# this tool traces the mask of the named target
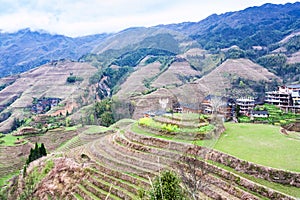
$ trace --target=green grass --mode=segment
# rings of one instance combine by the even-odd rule
[[[196,113],[175,113],[172,115],[176,118],[186,120],[199,120],[199,117],[202,116]]]
[[[78,194],[76,192],[73,196],[78,200],[83,200],[85,199]]]
[[[177,125],[172,124],[165,122],[167,123],[158,122],[160,121],[155,121],[154,119],[146,117],[139,119],[138,123],[141,125],[160,130],[165,131],[169,133],[196,133],[194,134],[201,133],[205,133],[209,132],[214,129],[214,126],[210,124],[208,124],[199,128],[189,128],[183,127],[185,128],[180,127]]]
[[[247,174],[239,172],[231,168],[220,163],[215,162],[211,161],[207,161],[210,163],[224,169],[240,176],[247,179],[259,184],[263,185],[267,187],[283,193],[291,196],[299,198],[300,196],[300,189],[296,187],[277,183],[268,181],[260,178],[257,178]]]
[[[241,159],[245,160],[266,166],[298,172],[300,172],[300,141],[288,137],[281,134],[280,133],[279,127],[274,126],[270,125],[256,124],[241,124],[225,123],[226,130],[221,136],[215,146],[215,149],[237,157]]]
[[[74,126],[70,127],[65,127],[65,131],[76,131],[78,128],[78,126]]]
[[[76,136],[75,136],[69,140],[68,140],[60,145],[56,150],[56,151],[60,151],[68,149],[71,145],[72,147],[72,144],[78,142],[80,140],[78,135]]]
[[[17,138],[21,139],[25,137],[21,136],[14,136],[11,134],[5,134],[5,136],[1,138],[0,139],[1,140],[2,140],[5,142],[0,145],[9,146],[16,146],[15,142],[19,139]]]
[[[109,128],[113,129],[117,129],[115,128],[120,129],[125,128],[129,125],[136,122],[136,120],[130,119],[124,118],[126,119],[122,119],[111,125]]]
[[[12,178],[14,176],[19,174],[19,170],[16,171],[5,175],[6,176],[1,176],[0,179],[0,187],[6,184],[7,184],[8,180]]]
[[[100,126],[92,125],[87,127],[89,128],[88,129],[84,131],[84,133],[89,134],[101,133],[106,131],[111,130],[109,127]]]

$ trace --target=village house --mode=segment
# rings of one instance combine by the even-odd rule
[[[276,105],[280,107],[285,106],[291,106],[292,104],[291,94],[286,86],[279,86],[277,91],[266,92],[265,101],[266,103]]]
[[[256,104],[255,105],[255,101],[254,98],[250,97],[246,98],[238,98],[236,101],[236,105],[239,106],[239,113],[243,115],[249,116],[253,110]]]
[[[269,116],[269,115],[268,111],[262,110],[264,111],[258,111],[255,110],[251,111],[251,118],[268,118]]]
[[[60,98],[53,98],[51,97],[49,98],[44,97],[39,99],[34,98],[33,103],[33,105],[31,107],[31,112],[37,114],[43,114],[50,110],[53,107],[58,105],[61,100]]]
[[[279,86],[277,91],[266,92],[265,102],[271,104],[275,105],[279,107],[286,112],[290,111],[295,113],[298,112],[299,114],[300,110],[300,84],[296,85],[280,86]]]
[[[216,114],[224,116],[225,119],[227,120],[232,118],[235,114],[236,103],[234,99],[226,97],[222,97],[211,95],[209,95],[205,97],[205,98],[201,103],[201,112],[205,114],[211,114],[214,112],[216,112]]]

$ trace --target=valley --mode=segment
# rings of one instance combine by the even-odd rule
[[[146,27],[132,27],[116,33],[100,34],[74,38],[26,29],[13,33],[0,33],[0,183],[0,199],[72,199],[76,200],[113,199],[154,199],[155,181],[164,179],[163,175],[171,171],[179,181],[179,189],[184,197],[177,199],[284,199],[289,200],[300,198],[300,132],[300,36],[300,2],[284,5],[268,4],[239,11],[212,15],[201,21]],[[29,157],[36,147],[43,144],[48,154],[32,161]],[[163,188],[158,195],[163,195]]]

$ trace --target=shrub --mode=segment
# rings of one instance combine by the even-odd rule
[[[153,182],[151,190],[149,191],[151,200],[156,200],[160,199],[169,200],[177,200],[186,199],[183,190],[180,185],[181,181],[177,175],[174,172],[170,171],[163,171],[158,178],[157,176]]]
[[[140,126],[141,125],[150,126],[152,119],[150,118],[145,117],[138,120],[140,121],[138,122]]]
[[[77,81],[83,81],[83,78],[81,77],[71,75],[71,77],[70,75],[67,79],[67,83],[75,83]]]
[[[166,131],[169,132],[177,132],[179,129],[177,125],[167,124],[163,124],[161,127],[161,129]]]
[[[205,133],[208,132],[212,131],[214,128],[215,127],[211,124],[205,126],[203,126],[199,128],[199,132]]]

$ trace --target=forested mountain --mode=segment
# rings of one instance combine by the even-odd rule
[[[197,22],[176,24],[160,26],[181,32],[188,35],[201,44],[203,48],[208,49],[224,48],[236,45],[244,49],[250,49],[254,46],[269,46],[279,41],[284,37],[300,29],[300,2],[292,4],[289,3],[284,5],[268,4],[258,7],[251,7],[241,11],[227,13],[219,15],[214,14],[201,21]]]
[[[299,188],[299,167],[293,157],[274,159],[275,166],[263,165],[244,158],[236,158],[229,152],[211,152],[213,145],[217,144],[214,137],[221,135],[225,129],[222,122],[213,115],[198,114],[204,99],[210,98],[215,109],[225,106],[220,100],[228,100],[228,104],[241,97],[251,97],[257,100],[263,100],[267,91],[271,91],[283,84],[300,84],[300,3],[280,5],[268,4],[235,12],[230,12],[219,15],[214,14],[199,22],[188,22],[150,27],[132,27],[116,33],[100,34],[74,38],[26,29],[13,33],[0,32],[0,134],[0,154],[0,199],[138,199],[147,199],[148,194],[144,189],[152,184],[150,179],[161,172],[161,166],[169,168],[176,166],[184,171],[187,166],[194,167],[191,172],[201,176],[194,180],[196,185],[201,181],[201,190],[194,188],[196,193],[201,192],[193,198],[205,199],[200,194],[213,199],[292,199],[300,197]],[[263,133],[270,131],[248,128],[243,123],[237,130],[239,139],[237,148],[240,152],[240,141],[244,140],[247,148],[247,156],[253,157],[253,152],[265,152],[280,153],[288,156],[295,149],[298,136],[289,136],[279,128],[265,140]],[[34,142],[37,150],[40,142],[46,145],[48,156],[29,163],[24,160],[32,160]],[[5,146],[7,136],[17,137],[14,146]],[[277,168],[282,160],[289,161],[285,172]],[[256,133],[263,148],[258,151],[254,133]],[[240,135],[250,129],[251,137],[243,139]],[[195,141],[200,141],[205,148],[194,148]],[[207,163],[205,154],[200,153],[208,150],[211,155]],[[287,120],[282,116],[277,124],[285,124]],[[175,114],[177,110],[197,113]],[[271,112],[281,116],[283,112],[275,109]],[[136,122],[139,118],[158,114],[155,118],[143,118]],[[187,174],[186,182],[190,183],[190,177],[196,177]],[[236,115],[238,106],[230,110]],[[14,176],[9,184],[4,181]],[[269,155],[260,160],[269,161]],[[227,132],[223,138],[232,137]],[[282,137],[292,143],[285,143]],[[264,146],[275,147],[269,150]],[[276,124],[273,120],[267,123]],[[160,115],[169,112],[166,116]],[[293,122],[299,123],[293,118]]]
[[[0,77],[27,71],[28,70],[54,60],[66,59],[77,60],[83,55],[89,52],[104,39],[109,35],[105,34],[101,34],[88,36],[84,37],[72,38],[61,35],[54,35],[41,31],[32,31],[29,29],[24,29],[14,33],[0,33]]]
[[[99,100],[108,97],[114,97],[127,105],[132,104],[129,117],[139,117],[144,112],[150,109],[148,104],[157,105],[156,100],[165,97],[171,97],[173,102],[178,102],[184,104],[196,104],[209,94],[216,94],[235,98],[244,96],[263,97],[266,91],[274,89],[281,84],[300,83],[300,3],[282,5],[266,4],[262,6],[249,8],[241,11],[227,13],[219,15],[212,15],[199,22],[187,22],[179,24],[161,25],[153,27],[134,27],[112,34],[101,34],[75,38],[66,37],[61,35],[53,35],[41,31],[21,30],[15,33],[0,33],[1,44],[0,53],[0,77],[27,71],[47,62],[46,66],[59,66],[64,68],[64,62],[56,62],[56,60],[75,60],[89,64],[97,70],[89,73],[88,84],[85,93],[94,93],[94,99]],[[25,91],[16,90],[10,91],[19,79],[26,76],[21,74],[12,78],[8,77],[0,81],[0,92],[12,96],[9,101],[5,98],[1,99],[0,107],[3,113],[14,113],[14,102],[24,97]],[[33,85],[28,85],[36,91],[34,98],[42,98],[47,94],[47,90],[36,90]],[[72,79],[76,81],[79,77],[73,76],[74,71],[66,71],[63,80],[57,81],[66,83],[65,77],[69,72]],[[40,78],[46,75],[38,74],[35,78]],[[54,74],[61,68],[54,68]],[[86,98],[82,96],[83,100],[77,100],[86,102]],[[79,110],[82,104],[77,104]]]

